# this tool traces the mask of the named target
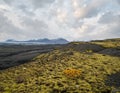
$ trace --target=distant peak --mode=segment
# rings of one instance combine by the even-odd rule
[[[17,41],[13,39],[9,39],[5,41],[8,42],[12,42]]]

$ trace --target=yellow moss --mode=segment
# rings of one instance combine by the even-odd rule
[[[72,77],[76,77],[80,76],[81,71],[76,69],[65,69],[63,72],[66,76],[71,78]]]

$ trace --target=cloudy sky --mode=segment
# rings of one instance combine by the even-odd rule
[[[0,41],[4,41],[8,39],[23,40],[35,39],[44,38],[48,38],[52,39],[57,38],[64,38],[70,41],[77,40],[86,40],[99,39],[112,38],[116,38],[120,37],[120,0],[0,0]]]

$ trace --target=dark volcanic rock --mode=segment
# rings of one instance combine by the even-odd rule
[[[23,64],[27,62],[29,62],[35,57],[43,53],[47,53],[51,51],[56,47],[61,46],[59,45],[23,45],[25,46],[19,45],[6,45],[2,46],[1,44],[0,49],[0,70],[2,70],[6,69],[10,67],[17,66]]]
[[[120,72],[113,74],[108,76],[107,80],[106,81],[106,85],[110,86],[119,87],[120,87]]]
[[[105,49],[99,52],[100,54],[104,54],[114,56],[119,56],[120,58],[120,50],[112,48],[107,48],[109,49]]]
[[[68,47],[76,51],[84,52],[84,51],[88,50],[92,50],[94,52],[98,52],[104,50],[104,48],[102,46],[94,44],[86,43],[82,43],[84,44],[77,44],[79,45],[75,44],[68,44],[67,47],[68,49]]]

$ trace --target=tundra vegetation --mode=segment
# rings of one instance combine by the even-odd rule
[[[120,57],[117,53],[114,57],[113,52],[104,53],[106,49],[114,49],[118,50],[115,52],[120,53],[120,39],[113,39],[111,40],[84,42],[72,42],[70,43],[57,48],[50,52],[41,54],[33,59],[31,62],[22,64],[22,65],[17,66],[13,67],[3,70],[0,71],[0,93],[109,93],[113,91],[119,90],[120,86]]]

